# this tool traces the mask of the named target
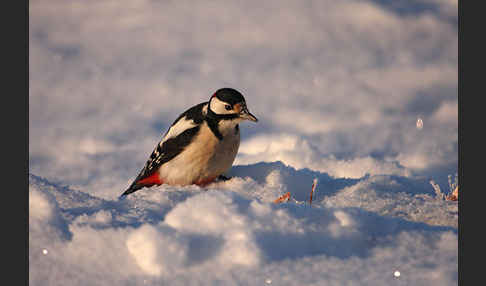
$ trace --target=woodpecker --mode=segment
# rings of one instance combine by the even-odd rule
[[[239,147],[240,141],[239,123],[246,120],[255,122],[259,121],[247,108],[245,99],[240,92],[232,88],[220,88],[211,96],[209,101],[195,105],[184,112],[175,120],[154,149],[142,170],[121,197],[125,196],[145,187],[164,184],[173,185],[188,185],[193,184],[204,186],[218,179],[228,179],[223,174],[231,168]]]

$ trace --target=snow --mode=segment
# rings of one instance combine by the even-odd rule
[[[138,191],[121,200],[100,198],[66,186],[60,186],[33,174],[29,175],[29,281],[31,285],[304,285],[456,285],[458,256],[457,237],[457,203],[444,200],[437,196],[432,185],[423,179],[386,175],[365,176],[358,179],[333,178],[327,174],[307,169],[296,169],[278,162],[233,167],[231,180],[211,184],[204,189],[197,186],[178,187],[165,185]],[[314,178],[319,180],[311,207],[307,201]],[[289,202],[277,204],[272,201],[288,191],[293,195]]]
[[[83,1],[29,1],[29,281],[31,285],[452,285],[458,284],[458,203],[444,199],[459,185],[452,177],[458,173],[458,0],[383,1],[379,0],[257,1],[185,1]],[[258,123],[241,122],[241,144],[228,181],[210,184],[207,188],[163,186],[140,190],[119,201],[119,196],[128,187],[174,119],[186,109],[207,100],[220,87],[234,87],[244,94],[249,110],[259,119]],[[277,204],[273,201],[290,192],[288,201]],[[309,199],[313,182],[318,182],[311,205]]]
[[[359,178],[367,174],[409,176],[418,174],[430,177],[443,188],[447,183],[447,175],[458,171],[458,50],[457,0],[380,1],[376,0],[326,0],[310,1],[282,0],[213,1],[211,5],[181,1],[156,1],[144,0],[125,2],[108,0],[86,1],[34,1],[29,1],[29,146],[29,171],[52,181],[73,186],[77,189],[110,200],[112,190],[127,188],[172,122],[187,108],[208,100],[219,87],[235,87],[245,96],[249,110],[259,119],[259,123],[241,123],[241,146],[236,165],[281,161],[296,168],[309,168],[337,178]],[[417,128],[417,118],[422,120],[421,130]]]

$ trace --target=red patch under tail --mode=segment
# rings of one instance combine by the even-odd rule
[[[147,187],[152,186],[157,184],[158,185],[162,184],[162,182],[159,177],[159,175],[156,171],[155,173],[141,180],[137,181],[137,185],[145,186]]]

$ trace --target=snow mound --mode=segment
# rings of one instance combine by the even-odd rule
[[[410,190],[410,181],[404,178],[389,176],[373,176],[354,185],[344,188],[334,195],[329,196],[324,199],[324,205],[330,207],[356,207],[380,214],[403,218],[407,220],[426,223],[432,225],[458,227],[458,206],[457,202],[446,201],[442,197],[429,193],[415,193]],[[416,186],[411,190],[417,190],[420,186]]]
[[[307,170],[296,170],[281,163],[261,163],[253,165],[233,167],[231,180],[212,184],[205,188],[194,186],[181,187],[165,186],[141,190],[121,200],[103,199],[65,187],[61,187],[33,175],[29,175],[29,230],[29,279],[32,285],[228,285],[341,285],[345,284],[366,285],[457,285],[457,269],[457,217],[444,215],[441,211],[433,212],[435,208],[451,208],[451,202],[437,200],[420,180],[414,181],[409,178],[389,176],[369,176],[358,179],[334,179],[326,174]],[[320,178],[316,191],[317,199],[310,207],[305,201],[314,177]],[[276,204],[271,202],[288,190],[294,197],[288,203]],[[419,203],[421,194],[430,197]],[[397,270],[401,276],[393,276]],[[420,193],[423,189],[431,193]]]

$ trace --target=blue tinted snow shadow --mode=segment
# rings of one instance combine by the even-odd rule
[[[297,170],[290,166],[285,165],[280,161],[275,162],[262,162],[254,164],[233,166],[229,173],[229,176],[243,177],[249,177],[261,184],[265,184],[267,176],[272,172],[276,171],[280,173],[280,177],[283,184],[287,186],[287,191],[291,192],[292,197],[299,201],[304,201],[308,200],[311,188],[314,178],[318,178],[318,183],[315,200],[320,201],[326,196],[330,196],[346,187],[352,186],[359,182],[373,178],[372,187],[378,191],[395,192],[402,192],[414,195],[420,193],[434,195],[434,191],[429,182],[428,178],[421,177],[413,178],[391,175],[377,175],[371,176],[367,175],[360,178],[334,178],[327,174],[305,168]],[[390,184],[393,180],[394,184]]]
[[[450,24],[454,24],[457,29],[458,21],[458,14],[454,15],[445,15],[441,10],[440,4],[435,3],[431,2],[412,0],[395,0],[391,1],[387,0],[372,0],[370,1],[385,9],[393,13],[400,16],[419,16],[423,14],[432,14],[450,23]]]
[[[330,176],[326,173],[322,173],[305,168],[297,170],[295,168],[285,165],[280,161],[275,162],[262,162],[254,164],[233,166],[229,173],[229,176],[243,177],[249,177],[251,178],[260,184],[265,184],[267,176],[272,172],[276,171],[279,172],[283,184],[287,186],[287,191],[289,191],[296,200],[303,201],[307,200],[314,178],[318,179],[319,196],[331,195],[345,187],[353,185],[365,178],[356,179],[334,178]]]
[[[334,217],[330,211],[343,211],[352,217],[358,224],[356,228],[358,232],[354,235],[333,237],[326,229],[309,230],[304,233],[283,233],[275,230],[255,232],[256,240],[268,261],[279,261],[287,259],[296,259],[309,256],[324,255],[346,259],[354,256],[362,258],[367,258],[375,247],[383,247],[393,244],[393,238],[403,232],[416,232],[423,235],[434,236],[450,231],[457,234],[457,228],[441,226],[432,226],[424,223],[407,221],[401,218],[382,216],[372,212],[353,207],[335,209],[302,205],[288,203],[274,206],[278,208],[286,209],[290,215],[309,225],[323,223],[327,226]]]

